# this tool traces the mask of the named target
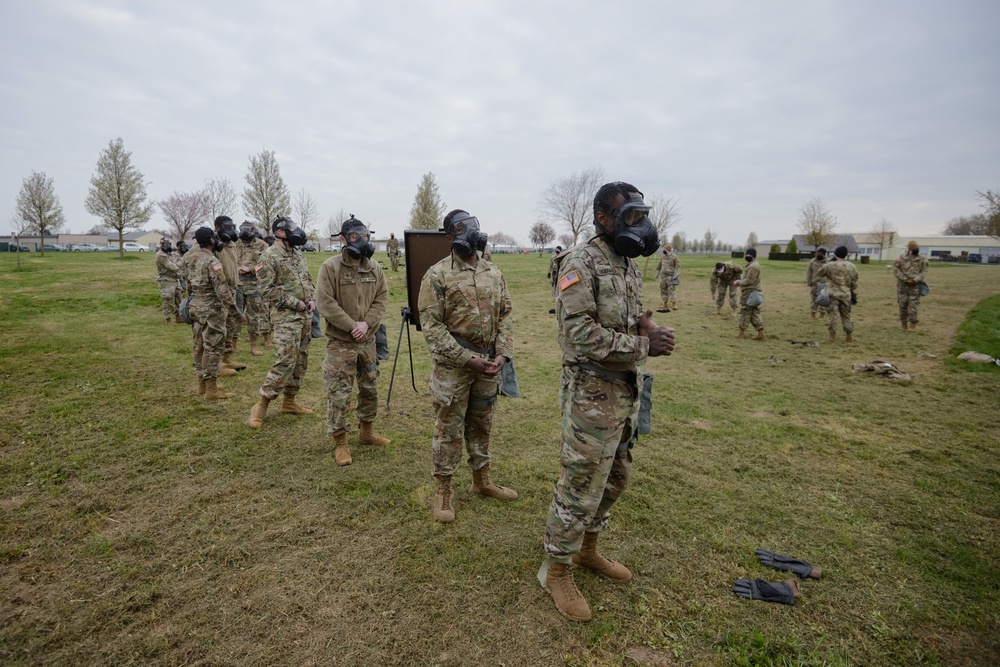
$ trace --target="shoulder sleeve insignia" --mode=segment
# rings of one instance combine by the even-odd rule
[[[561,291],[563,291],[574,284],[580,282],[580,278],[577,272],[571,272],[566,275],[559,280],[559,286]]]
[[[263,266],[263,264],[261,263],[257,263],[255,267],[255,272],[259,272],[262,270]]]
[[[220,271],[223,269],[223,265],[219,262],[214,262],[211,268],[215,271]]]

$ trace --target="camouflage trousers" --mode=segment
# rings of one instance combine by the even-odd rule
[[[810,286],[810,313],[813,314],[827,312],[827,308],[819,305],[816,302],[817,297],[821,288],[822,282],[814,282],[812,286]]]
[[[449,368],[439,364],[434,364],[429,384],[436,416],[436,420],[432,443],[434,476],[453,476],[459,465],[463,444],[468,456],[468,463],[473,470],[478,470],[490,463],[489,443],[495,403],[499,392],[500,378],[484,378],[464,368]]]
[[[242,285],[244,304],[244,313],[247,319],[246,327],[251,340],[268,335],[271,331],[271,323],[269,309],[260,292],[256,282],[244,281]]]
[[[377,413],[379,371],[376,358],[376,341],[356,343],[337,340],[328,338],[325,358],[323,364],[323,375],[327,398],[327,431],[329,435],[338,435],[347,431],[346,417],[350,409],[350,402],[354,383],[356,377],[358,388],[357,416],[361,422],[373,422]]]
[[[676,301],[675,293],[676,291],[676,285],[672,284],[673,276],[671,275],[661,275],[659,281],[659,290],[662,302],[666,304]]]
[[[739,329],[744,330],[751,324],[757,332],[762,330],[764,325],[759,306],[752,307],[741,302],[741,308],[738,317],[738,325]]]
[[[226,334],[226,316],[218,302],[211,302],[201,297],[195,297],[190,304],[190,315],[194,322],[193,329],[193,364],[196,371],[202,379],[208,380],[217,378],[220,364],[224,353]]]
[[[731,308],[735,309],[737,306],[737,302],[736,287],[726,284],[721,284],[717,287],[716,298],[716,306],[721,309],[725,302],[727,287],[729,294],[729,303]]]
[[[390,255],[389,256],[391,267],[393,271],[397,271],[400,263],[399,253]]]
[[[227,310],[225,352],[226,356],[234,351],[236,342],[239,338],[242,329],[242,325],[237,319],[237,313]],[[242,302],[242,298],[239,298],[238,305]]]
[[[561,474],[556,486],[547,516],[544,546],[546,554],[553,560],[568,563],[579,550],[585,532],[598,532],[607,527],[609,511],[629,482],[632,462],[631,450],[622,444],[632,439],[639,406],[636,388],[625,382],[602,377],[581,369],[565,366],[562,371],[560,397],[562,416]]]
[[[276,324],[273,334],[273,339],[275,350],[275,362],[269,370],[259,391],[259,395],[272,401],[282,392],[286,395],[293,396],[297,394],[308,367],[308,354],[312,321],[311,316],[305,312],[282,310],[276,318]]]
[[[899,318],[902,323],[918,323],[918,311],[920,295],[919,292],[919,284],[910,285],[897,281],[897,301],[899,308]]]
[[[827,324],[829,332],[835,332],[837,325],[838,315],[845,333],[852,333],[854,329],[851,313],[852,306],[850,302],[850,296],[845,299],[831,296],[831,301],[830,306],[826,309],[827,315]]]
[[[179,305],[181,300],[181,292],[179,282],[175,279],[162,279],[157,281],[162,302],[162,312],[165,320],[169,320],[177,314]]]

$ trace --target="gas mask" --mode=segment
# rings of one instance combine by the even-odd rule
[[[237,233],[235,222],[230,221],[221,223],[218,233],[219,236],[222,241],[227,241],[231,242],[236,241],[239,237]]]
[[[629,258],[635,258],[641,255],[647,257],[655,253],[660,247],[658,234],[649,217],[651,207],[644,202],[641,193],[633,193],[631,198],[621,207],[610,212],[616,222],[613,237],[613,245],[616,253]]]
[[[350,219],[342,224],[342,235],[345,240],[344,250],[351,259],[355,260],[359,260],[372,257],[375,251],[375,246],[369,242],[369,238],[370,234],[363,222],[355,218],[352,214]]]
[[[481,232],[479,222],[477,218],[466,213],[459,215],[452,219],[449,233],[452,237],[452,250],[461,257],[469,258],[477,251],[481,252],[485,250],[488,242],[488,235]]]
[[[755,257],[749,254],[744,256],[745,261],[749,264],[753,261],[754,261]]]
[[[167,244],[162,244],[160,247],[161,250],[169,254],[173,252],[175,250],[174,249],[171,245]]]
[[[296,247],[305,245],[307,241],[306,234],[292,219],[285,217],[279,217],[272,225],[272,232],[275,233],[280,230],[285,230],[285,236],[283,240],[291,247]]]
[[[254,230],[253,225],[247,222],[240,225],[239,232],[239,238],[246,243],[249,243],[254,237]]]
[[[213,251],[218,252],[222,251],[225,247],[223,243],[218,234],[214,234],[212,238],[212,247]]]

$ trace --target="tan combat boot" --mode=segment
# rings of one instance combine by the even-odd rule
[[[236,395],[232,392],[224,391],[224,388],[218,386],[216,378],[205,379],[206,390],[204,396],[205,400],[208,401],[223,400],[232,398]]]
[[[721,306],[717,306],[716,309],[715,313],[717,316],[721,316],[722,314],[722,310]]]
[[[229,377],[237,375],[237,371],[229,367],[223,366],[220,365],[218,372],[218,377]]]
[[[281,407],[280,412],[284,414],[307,415],[314,414],[313,410],[300,405],[295,400],[295,394],[286,393],[284,395]]]
[[[373,422],[360,422],[359,443],[363,445],[384,446],[390,444],[391,440],[378,434],[374,431]]]
[[[187,324],[180,318],[179,314],[174,316],[174,322],[177,324]]]
[[[672,301],[671,310],[676,310],[677,308],[677,303]]]
[[[246,365],[236,361],[232,360],[232,352],[224,355],[222,362],[222,367],[229,368],[235,370],[241,370],[246,368]]]
[[[490,467],[488,463],[480,469],[471,471],[473,479],[470,489],[470,493],[481,496],[495,498],[503,500],[515,500],[519,495],[512,489],[494,484],[490,478]]]
[[[828,342],[831,343],[836,343],[837,339],[836,332],[837,331],[831,330],[829,332],[829,337]]]
[[[173,323],[171,318],[170,317],[166,317],[168,318],[165,318],[165,324],[169,325]]]
[[[263,352],[257,347],[257,340],[255,336],[250,339],[250,352],[252,356],[262,356]]]
[[[261,396],[258,401],[251,409],[247,423],[248,427],[257,429],[261,427],[270,403],[270,399]]]
[[[754,339],[754,340],[761,341],[765,341],[767,340],[764,329],[760,329],[762,330],[758,330],[757,335]]]
[[[853,341],[852,336],[852,332],[845,332],[845,337],[844,342],[847,343],[852,343]]]
[[[553,562],[549,564],[544,587],[551,595],[560,614],[570,620],[583,622],[590,621],[592,616],[588,603],[577,588],[573,579],[572,566],[564,563]]]
[[[917,330],[917,323],[915,322],[911,323],[910,324],[910,330],[915,331]]]
[[[452,476],[437,476],[438,488],[433,503],[433,514],[436,521],[443,523],[449,523],[453,521],[455,517],[455,513],[453,501]]]
[[[334,453],[335,462],[340,466],[352,465],[352,458],[348,444],[347,433],[346,431],[333,437],[333,441],[335,446]]]
[[[628,568],[618,562],[605,558],[597,549],[598,533],[585,532],[580,552],[573,556],[573,563],[579,566],[585,567],[604,577],[620,583],[631,581],[632,575]]]
[[[909,329],[908,323],[906,321],[902,321],[904,322],[901,322],[902,329],[905,331]]]
[[[738,339],[744,339],[745,337],[745,330],[743,329],[739,329],[739,331],[736,337]]]
[[[202,395],[203,396],[206,392],[207,388],[206,387],[206,382],[203,378],[199,378],[198,388],[197,391],[198,395]]]

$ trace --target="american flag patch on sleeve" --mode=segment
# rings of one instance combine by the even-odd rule
[[[559,284],[560,290],[564,290],[576,283],[580,281],[579,275],[575,272],[571,272],[559,280]]]
[[[213,264],[211,268],[216,271],[221,271],[223,267],[221,263],[217,262]]]
[[[258,263],[255,267],[255,272],[260,272],[263,267],[263,265],[262,263]]]

